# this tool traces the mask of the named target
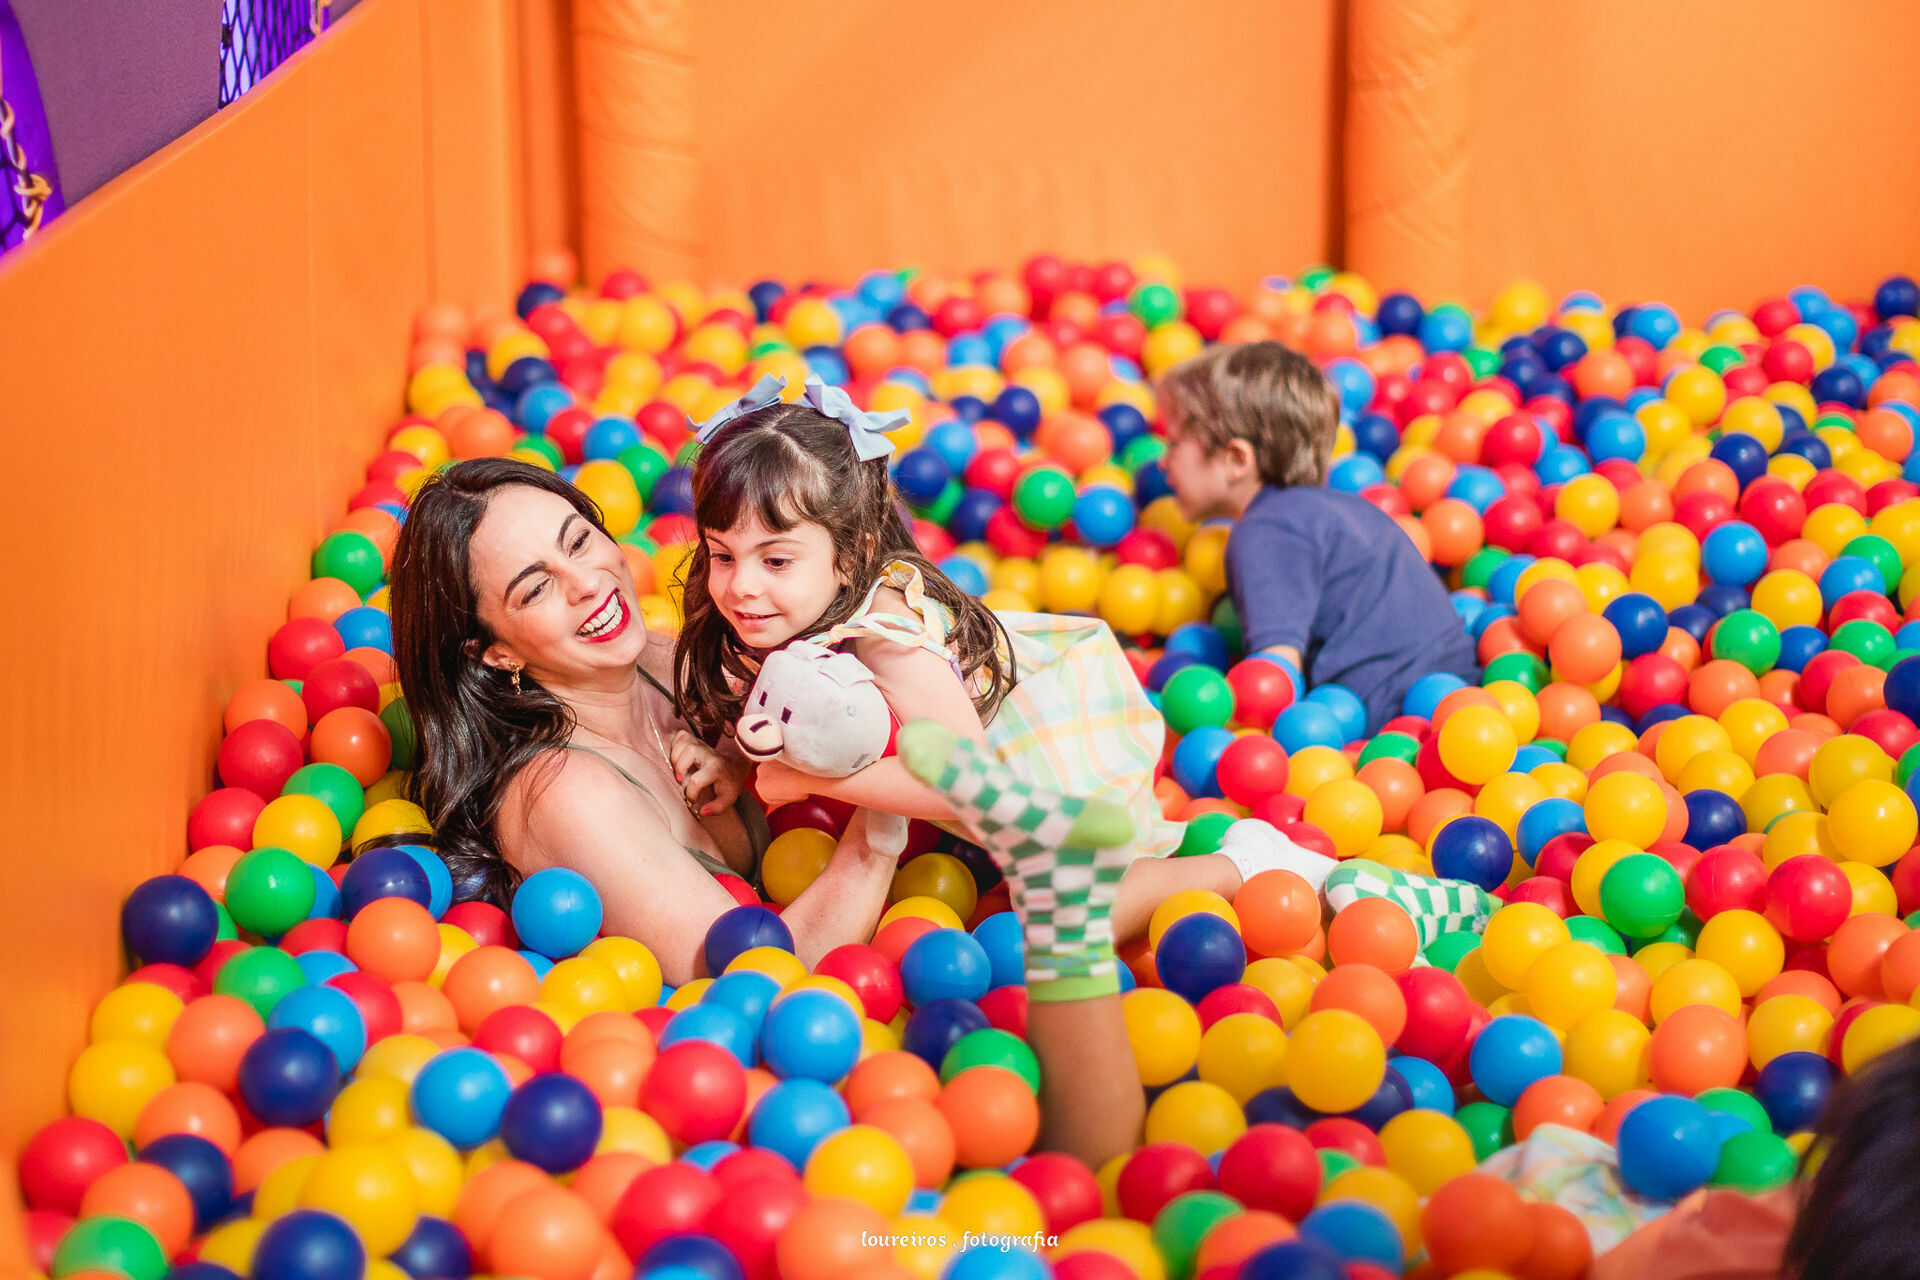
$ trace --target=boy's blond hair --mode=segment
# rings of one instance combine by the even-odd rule
[[[1179,416],[1182,434],[1191,434],[1212,454],[1236,439],[1249,443],[1262,482],[1279,488],[1324,484],[1339,419],[1338,399],[1329,381],[1310,359],[1275,340],[1215,346],[1175,366],[1161,380],[1159,392],[1164,409]]]

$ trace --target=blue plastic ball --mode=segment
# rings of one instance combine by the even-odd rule
[[[760,1034],[761,1051],[769,1069],[784,1079],[800,1078],[832,1083],[842,1079],[859,1059],[863,1041],[861,1019],[841,997],[825,990],[797,990],[776,1000],[765,1017]],[[983,953],[979,959],[984,980],[985,958]]]
[[[428,872],[414,857],[398,848],[383,847],[368,850],[353,860],[340,881],[343,916],[350,921],[370,903],[388,897],[406,898],[430,909],[433,897]]]
[[[535,433],[543,432],[553,417],[562,411],[574,406],[575,398],[570,390],[557,382],[548,380],[535,383],[514,394],[509,402],[508,417],[527,431]]]
[[[1400,1075],[1406,1086],[1414,1108],[1438,1111],[1450,1115],[1454,1113],[1456,1100],[1452,1084],[1444,1071],[1434,1064],[1424,1059],[1412,1057],[1397,1057],[1391,1060],[1391,1068]]]
[[[960,929],[932,929],[914,940],[901,957],[899,970],[908,1003],[916,1007],[933,1000],[951,998],[976,1001],[989,990],[992,982],[992,963],[984,947],[971,935]]]
[[[1781,630],[1781,654],[1775,665],[1779,668],[1796,672],[1802,671],[1810,660],[1828,647],[1828,636],[1815,625],[1793,625]]]
[[[729,1249],[710,1235],[686,1233],[667,1236],[647,1248],[637,1261],[635,1274],[647,1276],[651,1280],[661,1280],[667,1269],[685,1271],[685,1280],[743,1280],[744,1274],[739,1263]]]
[[[1888,673],[1884,688],[1885,706],[1920,722],[1920,658],[1905,658],[1894,664]]]
[[[1819,584],[1824,606],[1830,609],[1842,597],[1854,591],[1864,590],[1884,595],[1886,591],[1886,582],[1879,569],[1869,561],[1859,556],[1842,555],[1831,561],[1819,575]]]
[[[368,606],[360,606],[345,611],[334,619],[333,625],[347,649],[372,648],[391,655],[393,651],[391,616],[384,610]]]
[[[342,1084],[341,1071],[333,1051],[316,1036],[296,1026],[269,1029],[250,1045],[240,1061],[239,1094],[250,1111],[266,1124],[300,1128],[322,1118]]]
[[[596,888],[583,876],[567,868],[551,867],[536,872],[521,883],[512,900],[510,917],[522,945],[554,960],[574,955],[594,939],[603,923],[603,906]]]
[[[792,952],[794,943],[791,931],[776,913],[763,906],[741,905],[724,913],[709,927],[704,944],[704,954],[709,973],[720,974],[740,955],[762,945]]]
[[[680,1154],[679,1160],[710,1172],[723,1159],[741,1149],[738,1144],[723,1140],[710,1140],[691,1147]]]
[[[1028,388],[1020,386],[1008,386],[1001,391],[991,404],[990,416],[1006,427],[1022,440],[1029,438],[1038,428],[1042,415],[1042,407],[1038,396]]]
[[[1743,810],[1736,799],[1726,793],[1711,789],[1701,788],[1688,793],[1684,797],[1689,816],[1688,827],[1683,840],[1687,845],[1702,851],[1730,842],[1747,829]]]
[[[1490,892],[1504,883],[1512,870],[1513,848],[1504,830],[1496,823],[1484,817],[1468,814],[1449,822],[1434,836],[1431,852],[1434,874],[1442,878],[1467,881]]]
[[[1446,672],[1432,672],[1415,679],[1403,699],[1402,708],[1403,714],[1430,720],[1446,695],[1467,685],[1464,679]],[[1511,603],[1510,594],[1507,603]]]
[[[169,1170],[187,1190],[194,1212],[196,1233],[204,1232],[228,1211],[234,1197],[234,1177],[231,1163],[221,1149],[207,1139],[195,1134],[175,1133],[158,1138],[140,1150],[138,1160]]]
[[[975,561],[966,555],[954,554],[940,561],[937,566],[963,593],[973,596],[984,595],[991,585],[985,573]]]
[[[1387,1067],[1381,1083],[1366,1102],[1343,1115],[1377,1131],[1395,1116],[1413,1108],[1413,1095],[1410,1087],[1397,1070],[1398,1059],[1394,1059]]]
[[[1190,654],[1200,662],[1217,669],[1225,669],[1230,659],[1230,652],[1226,640],[1214,626],[1204,622],[1188,622],[1177,627],[1166,637],[1165,652],[1171,654]]]
[[[366,1253],[357,1233],[343,1220],[323,1211],[300,1209],[269,1222],[253,1248],[252,1274],[259,1277],[272,1277],[276,1280],[361,1280],[366,1268]]]
[[[1000,911],[986,917],[973,931],[973,938],[981,946],[989,960],[989,989],[1024,984],[1024,931],[1015,912]]]
[[[452,906],[453,888],[451,875],[445,863],[435,851],[423,845],[399,845],[398,849],[412,858],[427,876],[429,891],[428,911],[438,920]]]
[[[207,955],[216,939],[220,924],[218,908],[204,887],[186,876],[164,875],[148,879],[135,888],[124,904],[121,915],[122,936],[129,951],[143,963],[166,963],[191,968]]]
[[[586,461],[617,459],[621,453],[641,443],[640,432],[631,420],[617,416],[606,416],[598,419],[589,427],[581,441],[581,454]]]
[[[1403,292],[1395,292],[1381,297],[1375,310],[1375,321],[1383,335],[1416,335],[1426,311],[1416,297]]]
[[[578,1078],[559,1072],[548,1072],[530,1077],[511,1093],[501,1117],[500,1135],[511,1156],[558,1175],[575,1169],[592,1156],[602,1133],[602,1107],[596,1095]]]
[[[807,1077],[782,1080],[761,1096],[750,1114],[747,1133],[750,1145],[779,1154],[797,1169],[803,1168],[809,1155],[823,1138],[849,1125],[852,1119],[843,1097],[829,1085]]]
[[[1348,1272],[1339,1254],[1319,1241],[1297,1238],[1270,1245],[1253,1254],[1242,1263],[1236,1280],[1346,1280]]]
[[[1339,749],[1348,741],[1338,713],[1322,702],[1303,699],[1285,708],[1274,721],[1272,735],[1290,755],[1311,746],[1325,746]]]
[[[332,1053],[341,1073],[351,1073],[368,1047],[368,1031],[364,1017],[355,1003],[345,992],[332,987],[308,986],[287,993],[274,1007],[266,1021],[269,1028],[297,1027],[317,1038]]]
[[[300,953],[294,957],[309,985],[318,986],[339,974],[357,971],[358,967],[340,953],[322,948]]]
[[[1196,912],[1180,918],[1166,929],[1155,952],[1157,971],[1164,985],[1195,1005],[1206,995],[1219,987],[1240,981],[1247,965],[1247,951],[1238,931],[1227,920],[1207,912]]]
[[[966,1035],[991,1025],[987,1017],[974,1003],[957,999],[940,999],[918,1007],[910,1015],[901,1037],[901,1048],[921,1058],[937,1071],[953,1045]]]
[[[414,1280],[464,1280],[472,1274],[473,1260],[464,1235],[450,1221],[422,1213],[416,1220],[414,1228],[406,1240],[390,1257],[391,1261]]]
[[[964,491],[949,520],[949,528],[955,538],[962,542],[977,542],[985,539],[989,521],[1005,504],[1004,500],[990,490],[982,488],[969,488]]]
[[[1606,415],[1592,425],[1584,441],[1590,458],[1596,462],[1619,459],[1637,463],[1645,453],[1647,443],[1645,429],[1637,419],[1624,412]]]
[[[1763,536],[1751,525],[1743,521],[1730,521],[1711,529],[1701,543],[1701,566],[1712,580],[1744,587],[1758,579],[1766,568],[1769,549]]]
[[[1216,775],[1220,756],[1236,736],[1228,729],[1212,726],[1201,726],[1190,731],[1182,737],[1175,748],[1170,770],[1175,781],[1192,797],[1221,797]],[[1316,706],[1317,711],[1332,721],[1332,713]]]
[[[1688,1097],[1665,1095],[1647,1100],[1630,1109],[1620,1123],[1616,1142],[1622,1179],[1633,1190],[1656,1199],[1671,1200],[1685,1195],[1705,1184],[1712,1176],[1720,1159],[1721,1139],[1707,1109]]]
[[[1885,279],[1876,289],[1873,300],[1874,308],[1877,315],[1884,319],[1899,316],[1914,316],[1920,313],[1920,286],[1910,276],[1896,275]]]
[[[1514,1106],[1522,1092],[1534,1081],[1561,1072],[1562,1048],[1550,1029],[1537,1019],[1523,1015],[1504,1015],[1489,1022],[1474,1041],[1468,1061],[1473,1082],[1488,1099],[1506,1107]]]
[[[1054,1272],[1032,1249],[1022,1244],[1004,1245],[993,1243],[982,1243],[966,1247],[949,1261],[940,1280],[1050,1280]]]
[[[713,1044],[727,1051],[746,1068],[756,1064],[757,1027],[749,1019],[726,1004],[717,1003],[709,1004],[703,1000],[674,1012],[658,1036],[659,1047],[663,1049],[685,1041],[698,1040]]]
[[[1301,1102],[1289,1087],[1280,1086],[1262,1090],[1247,1101],[1243,1110],[1248,1124],[1278,1124],[1297,1129],[1303,1129],[1317,1120],[1324,1118],[1323,1114]]]
[[[932,451],[945,463],[950,473],[959,474],[978,452],[978,441],[972,427],[956,419],[950,419],[931,428],[923,439],[923,447]]]
[[[1345,742],[1357,740],[1365,736],[1368,722],[1366,704],[1355,694],[1339,684],[1323,684],[1309,692],[1304,701],[1326,707],[1334,714],[1338,731]]]
[[[1742,432],[1733,432],[1724,436],[1712,446],[1710,457],[1728,466],[1743,489],[1766,474],[1768,450],[1757,438]]]
[[[1561,834],[1586,831],[1586,821],[1583,807],[1575,801],[1562,797],[1550,797],[1531,804],[1521,815],[1516,830],[1521,855],[1531,867],[1547,843]]]
[[[942,456],[930,448],[920,447],[902,453],[894,467],[895,484],[909,502],[924,505],[934,501],[953,478],[952,470]]]
[[[1125,403],[1116,403],[1101,409],[1098,416],[1107,427],[1116,453],[1122,452],[1133,441],[1150,433],[1150,423],[1144,414],[1135,406]]]
[[[1131,497],[1109,485],[1096,485],[1087,489],[1077,497],[1073,507],[1072,524],[1080,539],[1088,545],[1100,548],[1112,547],[1121,541],[1134,527],[1135,513]]]
[[[1697,642],[1704,642],[1708,631],[1721,615],[1697,603],[1689,603],[1670,610],[1668,614],[1669,625],[1685,631]]]
[[[1203,665],[1197,657],[1190,653],[1165,653],[1150,666],[1145,683],[1151,693],[1160,693],[1174,674],[1188,666]]]
[[[495,1136],[513,1087],[505,1070],[489,1052],[471,1047],[460,1047],[440,1052],[426,1062],[411,1084],[410,1098],[413,1115],[419,1124],[441,1135],[457,1147],[472,1148]]]
[[[744,1021],[756,1043],[767,1011],[782,989],[778,980],[763,972],[745,969],[715,978],[702,994],[699,1003],[730,1009]]]
[[[1322,1244],[1348,1262],[1369,1262],[1397,1275],[1405,1266],[1405,1248],[1397,1229],[1381,1210],[1361,1201],[1345,1200],[1320,1204],[1299,1223],[1299,1239]]]
[[[1786,1134],[1810,1130],[1816,1125],[1834,1090],[1837,1073],[1835,1066],[1825,1055],[1808,1051],[1791,1051],[1773,1058],[1760,1070],[1753,1086],[1753,1094],[1766,1111],[1777,1133]]]

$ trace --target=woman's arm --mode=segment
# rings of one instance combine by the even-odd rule
[[[544,772],[536,765],[516,779],[496,827],[504,855],[520,870],[528,874],[547,866],[565,866],[585,876],[599,890],[605,909],[604,932],[636,938],[653,950],[668,983],[676,987],[705,974],[703,941],[714,920],[738,904],[684,849],[677,837],[635,789],[598,760],[570,753],[536,782],[527,775]],[[784,913],[799,955],[811,964],[839,944],[867,941],[883,909],[895,862],[866,848],[863,824],[851,826],[824,872]]]

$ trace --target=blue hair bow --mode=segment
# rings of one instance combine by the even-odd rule
[[[907,424],[911,415],[905,409],[876,414],[860,410],[842,388],[827,385],[818,375],[809,375],[805,382],[802,401],[820,413],[845,425],[857,457],[861,462],[886,456],[895,451],[894,443],[884,434]],[[705,445],[720,428],[740,417],[778,403],[787,385],[784,379],[766,373],[743,395],[694,427],[695,439]]]

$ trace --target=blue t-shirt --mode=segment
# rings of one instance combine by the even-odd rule
[[[1391,518],[1357,495],[1324,488],[1263,488],[1231,530],[1226,553],[1227,571],[1248,654],[1277,645],[1299,649],[1309,685],[1339,683],[1361,698],[1368,708],[1370,734],[1400,713],[1404,695],[1415,680],[1432,671],[1447,671],[1473,682],[1480,678],[1474,649],[1442,583],[1408,537]]]

